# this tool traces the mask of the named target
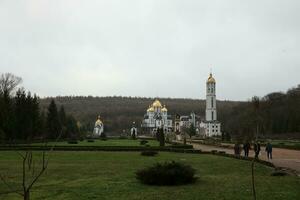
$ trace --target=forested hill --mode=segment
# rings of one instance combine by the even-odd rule
[[[63,97],[54,97],[55,101],[58,107],[63,105],[67,113],[71,114],[84,125],[88,128],[92,129],[97,116],[100,115],[106,127],[107,132],[117,132],[130,127],[133,121],[135,121],[140,124],[149,105],[153,103],[154,99],[152,98],[126,97],[97,97],[87,96],[89,97],[77,96],[73,97],[65,96]],[[166,105],[169,114],[173,115],[176,113],[183,115],[187,115],[193,111],[198,115],[204,117],[205,113],[205,100],[185,99],[159,98],[162,104]],[[234,107],[240,104],[240,102],[226,101],[218,101],[218,113],[220,121],[226,113]],[[44,98],[40,100],[40,105],[42,109],[46,109],[52,98]]]

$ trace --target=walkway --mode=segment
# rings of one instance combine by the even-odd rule
[[[283,149],[279,148],[273,148],[273,158],[274,159],[270,160],[267,159],[267,155],[265,151],[265,147],[261,147],[262,150],[260,154],[259,158],[273,163],[276,167],[288,168],[296,171],[299,176],[300,174],[300,151],[296,150]],[[215,150],[220,151],[224,151],[229,154],[234,154],[234,150],[230,148],[226,148],[208,145],[200,144],[196,143],[192,143],[195,149],[200,149],[203,151],[210,151]],[[250,150],[250,156],[253,158],[254,154],[253,150]]]

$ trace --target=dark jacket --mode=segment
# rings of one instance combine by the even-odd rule
[[[270,152],[272,152],[272,146],[269,142],[266,146],[266,147],[265,151]]]

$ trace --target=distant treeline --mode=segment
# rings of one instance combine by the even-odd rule
[[[287,137],[300,138],[300,84],[297,87],[289,89],[286,93],[278,92],[271,93],[261,98],[257,97],[253,97],[251,101],[237,105],[227,112],[222,120],[223,130],[238,138],[242,139],[246,137],[253,138],[257,137],[260,138],[271,137],[275,135],[284,138],[283,136]]]
[[[155,99],[151,98],[135,97],[122,97],[116,96],[112,97],[72,96],[39,98],[22,89],[15,91],[22,79],[11,74],[1,74],[0,79],[0,139],[11,139],[44,138],[54,139],[61,133],[61,138],[77,138],[81,136],[92,132],[97,116],[100,115],[105,127],[106,133],[119,135],[124,130],[128,132],[134,122],[139,125],[142,121],[148,107],[152,104]],[[300,138],[300,86],[292,88],[285,92],[277,92],[269,94],[261,98],[257,97],[253,97],[249,102],[221,101],[217,101],[218,113],[218,119],[222,124],[222,132],[235,138],[256,137],[261,137],[273,135],[292,135]],[[174,117],[176,113],[183,115],[188,115],[193,111],[203,119],[205,115],[205,100],[183,99],[158,98],[167,108],[169,113]]]
[[[299,87],[290,89],[285,93],[281,92],[277,92],[269,94],[261,98],[255,97],[253,98],[259,101],[258,107],[252,104],[256,104],[251,100],[247,102],[225,101],[217,101],[218,113],[218,120],[222,122],[222,131],[234,138],[254,137],[257,133],[259,137],[275,135],[288,135],[298,136],[300,132],[300,91]],[[97,116],[100,115],[105,125],[105,131],[109,133],[119,134],[123,130],[128,130],[131,126],[133,121],[140,124],[149,105],[153,103],[154,98],[130,97],[120,97],[116,96],[112,97],[71,96],[60,97],[55,98],[56,104],[64,106],[66,110],[82,123],[82,130],[88,131],[92,131]],[[203,119],[205,114],[205,100],[183,99],[159,98],[162,103],[166,105],[168,109],[168,113],[174,116],[177,113],[181,115],[188,115],[193,111]],[[45,109],[52,98],[45,98],[40,100],[41,107]]]
[[[94,126],[95,121],[98,115],[100,115],[105,127],[105,131],[112,134],[119,134],[124,130],[128,131],[131,127],[134,120],[139,126],[143,119],[145,113],[150,104],[152,104],[155,99],[151,98],[133,97],[119,97],[115,96],[113,97],[71,96],[55,97],[56,105],[63,105],[68,113],[72,114],[77,119],[81,122],[84,130],[92,131]],[[205,114],[205,100],[183,99],[159,98],[162,104],[166,105],[169,114],[171,114],[174,118],[176,113],[183,115],[188,115],[193,111],[203,119]],[[241,102],[226,101],[218,101],[218,109],[220,121],[222,121],[223,113],[226,113],[230,111],[236,106],[244,103]],[[51,97],[49,98],[45,98],[40,100],[41,107],[45,109],[52,99]]]

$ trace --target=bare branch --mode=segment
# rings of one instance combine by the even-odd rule
[[[22,157],[23,160],[25,157],[23,154],[18,151],[16,151],[17,154],[21,157]]]
[[[26,162],[28,155],[28,151],[27,153],[26,151],[25,156],[22,163],[22,173],[23,177],[22,180],[22,184],[24,193],[25,195],[26,189]]]
[[[32,170],[31,169],[32,162],[33,160],[32,159],[33,155],[32,157],[32,150],[31,152],[30,150],[29,155],[27,159],[28,171]]]
[[[9,94],[22,82],[22,78],[21,78],[10,73],[3,73],[5,74],[1,74],[0,79],[0,93],[2,93],[7,92]]]
[[[56,139],[54,144],[52,146],[48,153],[49,154],[47,160],[46,158],[46,154],[47,148],[46,150],[47,144],[46,142],[45,145],[45,149],[43,150],[42,157],[42,168],[41,168],[39,173],[38,174],[32,181],[27,188],[27,190],[30,190],[31,188],[34,184],[40,177],[44,172],[47,169],[51,153],[53,152],[56,142],[59,140],[62,134],[62,130],[59,135]]]

